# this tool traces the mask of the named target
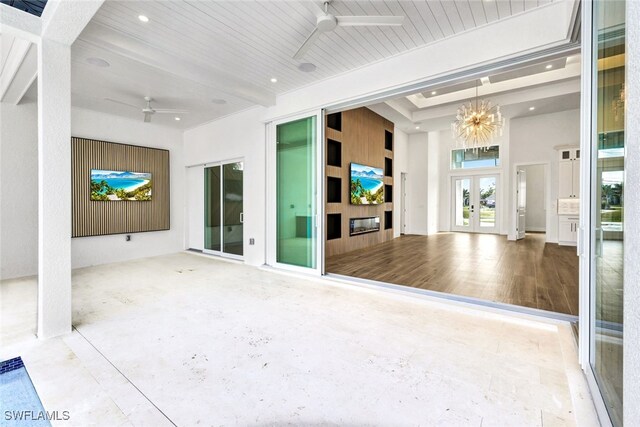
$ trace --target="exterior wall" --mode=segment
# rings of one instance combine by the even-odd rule
[[[252,265],[264,265],[266,257],[265,253],[266,183],[266,148],[265,144],[266,138],[265,125],[261,120],[265,109],[256,107],[186,131],[184,135],[184,163],[188,168],[189,181],[196,184],[204,182],[203,164],[238,159],[244,159],[244,258],[246,263]],[[203,249],[204,223],[204,206],[203,202],[204,186],[202,190],[184,189],[188,197],[186,211],[188,235],[187,247],[195,249]],[[255,239],[255,245],[248,245],[251,238]]]
[[[1,103],[0,108],[0,279],[6,279],[37,274],[38,266],[38,136],[37,103],[32,101],[18,105]]]
[[[624,378],[623,382],[624,394],[624,424],[628,426],[640,425],[640,407],[637,400],[640,395],[640,338],[640,265],[640,244],[640,187],[640,137],[640,2],[627,0],[626,23],[627,50],[626,117],[626,160],[625,168],[626,176],[625,201],[624,284],[624,357],[623,362]]]

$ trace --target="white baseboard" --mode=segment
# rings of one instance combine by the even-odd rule
[[[526,232],[546,232],[546,227],[527,227],[526,230]]]

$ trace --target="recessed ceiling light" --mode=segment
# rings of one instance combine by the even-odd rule
[[[433,91],[432,90],[431,95],[436,95],[437,93],[437,91]]]
[[[138,18],[141,22],[145,23],[149,22],[149,18],[147,16],[143,15],[139,15]]]
[[[298,65],[298,69],[303,72],[312,72],[316,70],[317,68],[315,64],[311,63],[302,63]]]
[[[416,130],[419,130],[420,128],[419,124],[418,126],[417,124],[415,127]]]
[[[551,64],[549,64],[544,68],[549,69],[553,68],[553,65]]]
[[[179,117],[175,117],[173,118],[177,121],[180,121],[182,119]]]
[[[535,110],[535,107],[533,106],[528,108],[530,109],[528,110],[532,111]]]
[[[269,80],[273,83],[277,83],[278,82],[277,78],[273,77]]]
[[[99,67],[105,68],[110,66],[110,64],[105,60],[101,58],[94,57],[90,57],[85,60],[88,64],[90,64]]]
[[[221,105],[226,104],[227,102],[226,100],[217,98],[213,98],[211,102],[214,104]]]

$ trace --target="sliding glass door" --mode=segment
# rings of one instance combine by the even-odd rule
[[[272,210],[273,216],[273,229],[271,237],[269,263],[285,269],[321,272],[321,223],[320,146],[320,138],[322,134],[320,126],[320,114],[277,122],[272,124],[272,134],[271,157],[276,168],[272,171],[272,183],[270,187],[274,189]]]
[[[593,7],[593,43],[592,120],[591,156],[593,166],[591,170],[591,250],[590,335],[590,366],[610,419],[615,426],[622,426],[623,378],[623,301],[624,293],[623,270],[625,135],[625,4],[622,0],[587,3]]]
[[[205,190],[205,227],[204,252],[225,255],[232,257],[243,257],[243,222],[244,218],[243,207],[243,162],[239,161],[207,167],[204,168]]]

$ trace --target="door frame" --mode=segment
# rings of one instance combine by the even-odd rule
[[[450,195],[450,227],[451,231],[484,234],[500,234],[501,225],[500,221],[501,219],[500,212],[503,201],[501,183],[502,174],[495,170],[482,173],[460,174],[454,174],[450,175],[449,189]],[[470,222],[470,228],[466,229],[455,225],[455,208],[454,183],[456,179],[470,179],[470,193],[479,196],[479,179],[486,177],[495,177],[496,181],[496,188],[495,192],[496,196],[495,221],[494,227],[490,227],[481,228],[479,219],[472,224]],[[477,213],[480,213],[479,207],[480,203],[478,199]]]
[[[546,194],[545,201],[545,209],[546,213],[545,217],[546,237],[545,242],[555,243],[549,240],[549,229],[551,222],[552,211],[551,208],[551,172],[550,168],[551,162],[547,161],[534,161],[532,162],[522,162],[514,163],[511,172],[511,188],[510,195],[509,212],[516,214],[513,217],[509,215],[510,220],[509,229],[509,236],[513,236],[515,238],[509,240],[516,240],[517,234],[517,172],[518,168],[522,167],[540,165],[544,165],[545,183],[545,190]],[[557,244],[557,238],[555,242]]]
[[[224,193],[224,181],[223,166],[229,164],[241,162],[243,163],[243,171],[245,164],[244,157],[239,157],[220,161],[204,163],[203,165],[203,180],[205,177],[207,168],[219,166],[221,168],[220,191],[221,202],[220,217],[221,230],[220,235],[220,251],[206,249],[206,239],[204,236],[202,253],[210,255],[220,256],[231,259],[243,261],[244,259],[245,246],[244,241],[244,219],[242,220],[243,228],[243,255],[232,254],[224,252],[224,232],[222,228],[224,227],[224,205],[223,201]],[[206,233],[206,224],[204,224],[206,211],[206,205],[205,203],[203,213],[203,233]],[[243,201],[245,192],[244,179],[244,173],[243,176]],[[244,201],[243,203],[243,214],[244,212]],[[204,193],[203,196],[207,196]]]
[[[276,119],[266,124],[266,216],[267,220],[266,235],[266,262],[269,266],[280,269],[310,275],[319,276],[324,274],[324,253],[325,217],[324,212],[325,194],[325,182],[324,154],[326,145],[324,131],[324,109],[318,109]],[[277,262],[277,163],[277,156],[276,129],[278,125],[306,118],[316,116],[316,193],[315,202],[317,207],[315,220],[316,234],[316,268],[296,266]]]

